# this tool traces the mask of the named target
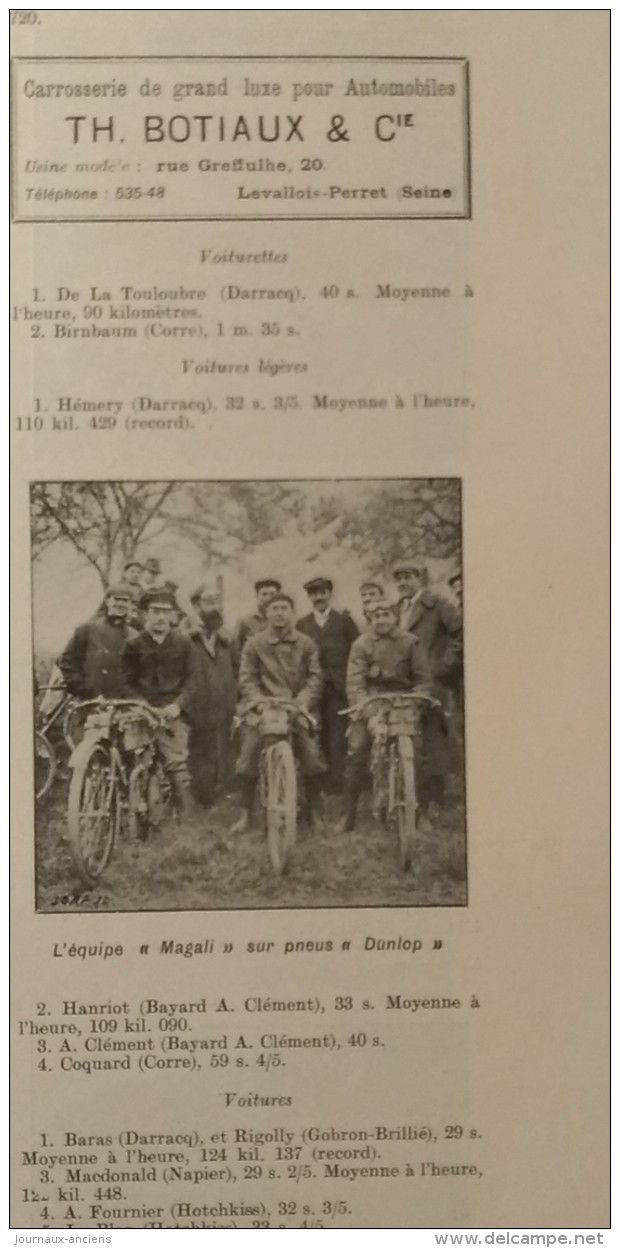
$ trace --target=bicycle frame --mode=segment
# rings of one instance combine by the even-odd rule
[[[96,707],[89,715],[85,722],[83,738],[73,751],[70,760],[70,766],[75,767],[83,755],[89,752],[94,741],[102,744],[109,751],[111,778],[109,793],[111,797],[117,785],[120,790],[120,797],[125,807],[129,805],[142,778],[149,776],[157,756],[152,730],[161,725],[162,717],[145,704],[129,699],[118,699],[108,702],[96,699],[77,705],[82,709],[88,705]],[[134,746],[120,745],[118,739],[123,737],[131,726],[134,715],[137,725],[141,721],[146,722],[151,730],[147,738]],[[123,716],[129,717],[123,724]]]
[[[415,740],[417,733],[417,709],[419,705],[437,705],[436,700],[428,695],[413,692],[386,691],[368,696],[354,707],[345,709],[341,714],[348,715],[353,722],[366,718],[371,738],[371,772],[373,780],[373,812],[376,818],[384,818],[389,823],[397,822],[405,800],[399,793],[399,779],[403,753],[410,755],[411,769],[415,767]]]

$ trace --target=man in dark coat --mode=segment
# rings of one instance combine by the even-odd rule
[[[58,662],[67,689],[74,697],[83,700],[99,697],[119,698],[124,696],[125,684],[122,656],[127,640],[136,633],[130,628],[127,618],[133,602],[131,587],[121,583],[110,586],[98,614],[77,628]]]
[[[172,626],[177,606],[174,595],[164,588],[154,588],[143,593],[140,604],[144,619],[144,628],[139,634],[128,641],[124,651],[123,658],[127,696],[142,700],[163,713],[164,724],[157,734],[157,747],[164,766],[169,774],[178,806],[184,811],[190,810],[188,761],[189,709],[197,680],[197,662],[195,649],[189,639]]]
[[[267,625],[266,608],[273,595],[282,591],[282,586],[280,581],[272,577],[267,577],[256,581],[254,585],[257,603],[255,612],[240,619],[233,630],[232,645],[232,657],[235,673],[238,674],[240,668],[242,651],[248,638],[263,630]]]
[[[196,654],[196,680],[189,706],[190,729],[189,762],[194,796],[201,805],[208,806],[212,804],[217,788],[222,786],[232,775],[231,728],[236,701],[236,686],[229,641],[221,634],[222,620],[219,596],[202,586],[192,595],[191,600],[200,621],[188,633]]]
[[[293,627],[294,607],[292,598],[284,593],[275,593],[267,606],[267,627],[248,639],[243,650],[240,677],[240,712],[248,712],[240,730],[240,747],[236,768],[240,783],[243,808],[242,815],[232,829],[235,833],[245,831],[249,825],[263,741],[259,727],[259,719],[252,709],[266,698],[283,698],[295,703],[310,716],[315,717],[321,694],[322,676],[318,652],[314,642]],[[318,742],[305,721],[298,718],[293,729],[293,743],[304,777],[310,820],[316,831],[322,829],[321,808],[321,779],[325,769]]]
[[[323,675],[323,688],[319,708],[321,725],[319,737],[328,768],[327,786],[333,793],[342,790],[346,752],[346,718],[339,714],[346,707],[346,675],[350,649],[358,634],[357,626],[347,611],[336,611],[330,606],[334,583],[328,578],[318,576],[305,583],[304,587],[311,601],[313,610],[298,621],[297,629],[313,640],[318,649]]]
[[[379,581],[367,580],[360,583],[360,595],[365,626],[370,627],[372,620],[372,615],[374,606],[377,602],[385,600],[385,591]]]
[[[403,560],[392,569],[398,595],[395,611],[397,622],[401,629],[416,636],[425,650],[430,666],[433,685],[432,694],[441,702],[441,708],[429,710],[425,717],[424,734],[424,756],[422,766],[424,804],[443,804],[445,797],[446,778],[451,765],[448,719],[453,707],[454,690],[462,680],[462,626],[460,614],[456,605],[427,587],[425,561],[416,557]]]
[[[379,600],[373,606],[368,629],[354,642],[349,657],[346,686],[348,702],[351,708],[360,707],[366,698],[382,693],[399,692],[430,694],[431,676],[429,664],[423,647],[416,637],[399,629],[395,623],[393,611],[388,602]],[[345,777],[345,797],[343,814],[337,826],[337,831],[349,831],[354,828],[359,798],[368,770],[372,738],[371,734],[372,706],[360,710],[360,717],[351,722],[348,739],[348,754]],[[418,798],[422,801],[418,782]]]

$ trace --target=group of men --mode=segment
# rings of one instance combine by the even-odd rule
[[[314,828],[322,826],[323,792],[344,793],[338,826],[343,830],[354,828],[359,797],[366,777],[371,730],[364,715],[348,726],[343,712],[377,691],[420,691],[434,700],[425,714],[420,737],[419,801],[425,808],[444,802],[446,777],[462,746],[462,634],[460,573],[451,578],[449,596],[428,586],[425,561],[410,557],[392,569],[396,592],[391,602],[380,582],[366,581],[359,587],[364,621],[360,630],[349,612],[332,607],[333,581],[317,575],[304,584],[311,610],[296,621],[294,603],[277,578],[267,577],[255,582],[256,608],[228,634],[224,628],[219,592],[203,584],[190,596],[193,618],[179,609],[175,585],[155,575],[147,585],[135,560],[125,567],[123,581],[110,586],[98,613],[76,630],[58,662],[66,688],[75,698],[136,698],[161,711],[163,726],[156,739],[180,808],[188,812],[196,802],[208,807],[236,773],[242,809],[234,830],[243,832],[251,818],[261,745],[259,703],[270,697],[285,698],[299,709],[293,723],[293,741],[304,775],[308,813]],[[233,749],[231,728],[234,719],[238,726]]]

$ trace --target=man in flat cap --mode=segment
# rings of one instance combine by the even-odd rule
[[[232,776],[231,729],[237,694],[229,643],[222,631],[221,599],[217,590],[201,584],[191,596],[190,601],[196,613],[196,622],[189,627],[189,637],[196,654],[196,679],[188,710],[191,725],[189,762],[194,797],[203,806],[211,806],[217,791]]]
[[[126,688],[126,696],[142,700],[164,713],[165,726],[157,733],[157,746],[164,766],[169,774],[178,808],[185,813],[190,809],[188,759],[189,724],[188,711],[197,679],[197,665],[195,651],[189,639],[174,628],[172,623],[177,607],[175,596],[163,587],[148,589],[140,600],[144,623],[143,630],[127,642],[123,657]]]
[[[141,587],[143,592],[160,587],[162,579],[161,563],[159,559],[154,557],[150,557],[145,560],[142,570],[141,579]]]
[[[426,565],[422,558],[414,557],[401,560],[393,569],[398,597],[395,609],[400,629],[416,636],[425,650],[430,666],[433,684],[432,694],[441,704],[441,708],[429,710],[425,717],[422,769],[423,787],[422,800],[425,807],[433,804],[442,805],[445,799],[446,778],[451,764],[448,722],[445,714],[451,711],[453,688],[462,678],[462,628],[460,614],[456,605],[427,586]]]
[[[362,606],[362,611],[366,627],[370,626],[372,618],[372,610],[376,602],[381,601],[385,598],[385,591],[382,585],[378,581],[366,580],[361,583],[359,589]]]
[[[462,572],[460,568],[457,568],[448,576],[447,581],[450,591],[461,612],[462,610],[463,587],[462,578]]]
[[[272,576],[256,580],[254,586],[256,597],[256,611],[250,615],[241,618],[234,628],[231,645],[231,651],[235,673],[239,672],[243,648],[248,638],[263,630],[267,626],[266,608],[268,603],[275,593],[281,592],[282,588],[281,582]]]
[[[128,619],[131,625],[137,628],[141,627],[141,617],[139,603],[142,591],[142,583],[143,568],[141,562],[134,558],[131,558],[125,563],[123,573],[123,580],[130,588],[132,592],[132,600],[128,614]]]
[[[428,660],[423,647],[416,637],[397,628],[391,604],[384,600],[378,600],[373,606],[369,628],[354,643],[351,649],[347,673],[347,699],[351,708],[357,707],[369,696],[386,692],[414,692],[431,694],[431,675]],[[372,708],[368,707],[350,726],[348,740],[348,755],[345,776],[345,801],[343,813],[336,831],[348,831],[354,828],[359,798],[368,772],[371,737],[369,721],[372,717]]]
[[[316,716],[321,693],[322,675],[318,652],[313,640],[293,628],[294,606],[291,596],[281,592],[275,592],[266,607],[267,626],[249,637],[242,651],[240,677],[241,711],[268,697],[279,697],[288,699],[312,716]],[[294,724],[294,746],[304,774],[310,820],[316,830],[321,829],[321,778],[325,770],[317,739],[302,719]],[[236,768],[242,791],[243,813],[232,830],[236,833],[246,830],[249,823],[254,797],[262,739],[258,725],[246,721],[241,727],[241,745]]]
[[[141,590],[141,580],[143,569],[141,562],[135,558],[130,558],[124,563],[123,579],[126,584],[137,590]]]
[[[331,606],[333,583],[328,577],[316,576],[305,583],[304,588],[312,604],[312,611],[298,620],[297,629],[313,640],[318,649],[323,676],[323,687],[319,706],[321,745],[328,769],[326,785],[331,792],[338,792],[342,789],[346,754],[346,719],[338,713],[346,708],[346,673],[350,649],[358,634],[357,626],[347,611],[336,611]]]
[[[77,628],[58,662],[66,687],[73,696],[81,700],[99,697],[118,698],[124,696],[124,674],[122,655],[129,638],[135,635],[128,622],[128,616],[133,600],[131,587],[123,583],[115,583],[108,588],[101,608],[95,616]]]

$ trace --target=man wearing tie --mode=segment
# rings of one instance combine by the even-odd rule
[[[312,611],[300,619],[297,625],[298,630],[313,640],[318,648],[324,682],[320,703],[321,745],[328,767],[327,786],[331,792],[338,792],[342,789],[347,749],[346,740],[346,719],[338,713],[346,707],[346,671],[351,646],[358,635],[358,629],[348,612],[335,610],[330,606],[334,583],[327,577],[317,576],[305,583],[304,588],[312,604]]]
[[[448,723],[446,717],[452,710],[455,689],[462,678],[462,628],[460,614],[455,604],[438,594],[427,586],[425,561],[418,557],[402,559],[392,570],[398,597],[394,608],[396,621],[401,630],[415,635],[425,651],[431,670],[433,696],[441,702],[441,708],[432,708],[425,714],[424,733],[424,757],[422,766],[421,803],[427,807],[432,804],[443,805],[445,798],[446,776],[450,768],[450,749]]]

